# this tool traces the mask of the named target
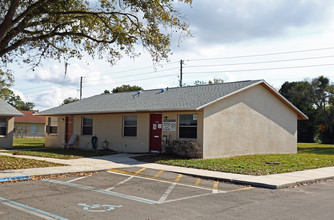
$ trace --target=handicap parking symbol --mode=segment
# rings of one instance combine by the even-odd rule
[[[121,205],[116,206],[114,205],[102,205],[98,204],[90,205],[92,206],[83,203],[79,203],[77,204],[84,207],[83,210],[91,212],[106,212],[114,210],[115,208],[119,208],[123,206]]]

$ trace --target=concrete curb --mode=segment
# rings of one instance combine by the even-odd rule
[[[327,167],[310,170],[299,171],[290,173],[286,173],[261,176],[254,176],[237,174],[220,172],[197,169],[150,163],[135,160],[130,157],[134,156],[130,154],[119,154],[117,155],[113,155],[101,157],[70,160],[66,160],[46,158],[40,158],[27,156],[11,155],[14,157],[23,157],[33,159],[43,160],[66,164],[70,166],[57,167],[35,168],[16,170],[8,170],[0,171],[0,183],[11,181],[26,180],[33,176],[41,176],[76,173],[97,172],[113,168],[130,167],[144,167],[153,169],[162,170],[209,179],[219,180],[232,183],[271,189],[280,189],[325,180],[334,179],[334,167]],[[0,153],[0,155],[4,155],[4,153]]]
[[[6,177],[0,178],[0,183],[5,182],[14,181],[18,181],[29,180],[32,178],[29,176],[17,176],[13,177]]]

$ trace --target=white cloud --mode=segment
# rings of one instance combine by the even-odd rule
[[[30,82],[34,83],[45,82],[49,82],[59,84],[67,84],[73,82],[78,82],[78,80],[81,76],[85,76],[87,73],[85,66],[82,66],[76,63],[72,64],[70,62],[67,66],[67,71],[65,71],[65,65],[63,64],[53,64],[49,67],[45,68],[39,68],[35,71],[33,72],[29,72],[29,74],[27,74],[27,78]]]
[[[65,88],[63,88],[53,85],[49,90],[49,91],[42,93],[36,96],[32,97],[32,101],[35,105],[37,110],[43,110],[51,107],[55,107],[60,105],[63,101],[65,99],[69,97],[78,97],[78,91],[73,90]]]
[[[308,78],[314,78],[322,74],[330,78],[331,82],[334,82],[333,66],[328,66],[313,68],[283,69],[255,71],[248,71],[252,69],[259,69],[332,63],[332,58],[324,59],[276,63],[267,63],[243,65],[232,65],[211,67],[210,65],[256,62],[284,59],[291,59],[303,57],[334,55],[334,50],[322,51],[315,51],[311,53],[287,54],[274,56],[252,57],[244,57],[236,59],[225,59],[220,60],[211,58],[240,56],[312,49],[329,47],[333,47],[334,29],[334,23],[333,14],[334,0],[244,0],[240,1],[230,0],[212,0],[208,1],[193,1],[193,8],[180,5],[190,25],[194,37],[183,39],[179,47],[176,47],[179,35],[173,37],[172,48],[173,54],[170,58],[172,64],[157,67],[157,71],[171,69],[170,71],[150,73],[154,71],[150,55],[138,45],[138,50],[142,55],[134,60],[125,56],[114,66],[102,60],[93,60],[89,57],[85,57],[81,60],[70,60],[66,76],[64,80],[65,64],[52,61],[46,62],[34,72],[25,73],[23,69],[15,71],[15,90],[21,93],[26,100],[34,102],[40,110],[57,106],[68,96],[79,97],[79,87],[80,77],[83,76],[83,98],[102,93],[106,89],[110,90],[123,84],[137,85],[147,89],[161,88],[178,86],[179,60],[185,60],[183,82],[189,85],[193,84],[196,80],[207,81],[214,78],[222,78],[225,82],[255,79],[263,79],[276,88],[286,81],[296,81]],[[203,74],[186,74],[192,72],[203,72]],[[152,67],[145,69],[141,69],[148,66]]]
[[[289,35],[294,34],[303,28],[316,29],[323,28],[330,21],[329,17],[333,12],[334,2],[330,0],[279,0],[250,0],[246,1],[224,0],[211,0],[210,2],[206,1],[194,1],[192,8],[183,7],[183,10],[187,19],[190,22],[193,33],[198,42],[204,45],[212,44],[233,43],[255,39],[265,39],[276,38]]]

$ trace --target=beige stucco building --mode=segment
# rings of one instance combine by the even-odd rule
[[[62,143],[66,142],[74,134],[78,136],[74,145],[75,148],[90,149],[94,148],[101,149],[108,143],[108,148],[120,152],[141,152],[160,151],[165,143],[175,140],[191,140],[197,142],[201,148],[203,158],[215,158],[239,155],[277,153],[297,153],[297,119],[303,120],[308,118],[265,82],[261,80],[247,81],[166,89],[98,95],[73,103],[58,107],[38,113],[47,116],[47,122],[46,147],[62,147]],[[97,137],[97,142],[94,146],[92,140],[93,135]]]
[[[24,138],[44,138],[45,134],[45,117],[43,116],[39,116],[33,115],[34,111],[19,111],[24,115],[22,116],[16,116],[14,119],[14,135],[15,137]]]
[[[13,147],[13,143],[14,123],[14,116],[22,116],[23,114],[21,113],[13,107],[1,99],[0,100],[0,148],[11,148]]]

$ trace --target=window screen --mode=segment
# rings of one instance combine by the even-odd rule
[[[7,133],[7,119],[5,118],[0,118],[0,135],[6,135]]]
[[[179,138],[197,138],[197,115],[195,114],[181,114],[183,115],[179,115]]]
[[[92,135],[93,131],[92,133],[93,129],[93,118],[91,117],[83,117],[82,120],[82,134],[85,135]]]
[[[124,122],[124,130],[123,132],[124,136],[136,137],[137,135],[137,116],[135,115],[127,115],[129,116],[124,116],[123,120]]]

